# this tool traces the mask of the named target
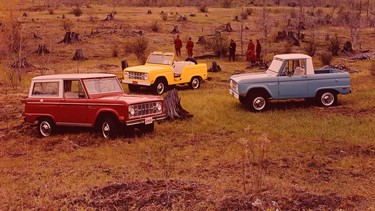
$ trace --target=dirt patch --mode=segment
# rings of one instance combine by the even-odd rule
[[[83,196],[83,200],[75,200],[75,204],[102,210],[127,210],[131,209],[142,210],[160,210],[168,208],[185,208],[192,209],[203,202],[207,201],[207,194],[211,189],[207,186],[195,182],[189,181],[172,180],[168,181],[162,180],[148,180],[146,181],[139,181],[116,184],[112,184],[104,187],[95,189],[87,196]]]
[[[329,115],[341,115],[351,117],[357,117],[370,116],[375,114],[375,107],[374,107],[367,109],[362,109],[356,110],[343,106],[335,106],[326,108],[320,107],[314,107],[314,110],[320,114]]]

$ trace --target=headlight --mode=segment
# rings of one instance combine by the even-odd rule
[[[148,74],[146,72],[143,76],[143,80],[148,80]]]
[[[129,106],[128,108],[129,116],[134,116],[135,112],[135,110],[133,106]]]
[[[124,76],[124,78],[129,78],[129,72],[125,71]]]
[[[157,102],[156,105],[156,107],[158,111],[162,111],[162,103],[161,102]]]

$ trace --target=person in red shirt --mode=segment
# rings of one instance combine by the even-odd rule
[[[254,64],[256,59],[255,50],[255,46],[252,40],[250,38],[250,41],[248,45],[247,52],[246,51],[247,55],[247,61],[249,61],[249,67],[250,67]]]
[[[193,50],[194,44],[192,40],[191,39],[190,37],[188,41],[187,40],[186,49],[187,49],[188,57],[193,57]]]
[[[178,57],[182,56],[181,55],[182,42],[180,38],[179,39],[179,35],[177,35],[176,39],[174,41],[175,50],[177,58]]]

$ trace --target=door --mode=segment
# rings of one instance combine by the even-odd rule
[[[306,71],[305,67],[306,61],[305,59],[299,59],[295,60],[286,60],[283,65],[283,69],[278,77],[279,95],[279,99],[294,98],[301,98],[308,97],[308,75],[306,75]]]

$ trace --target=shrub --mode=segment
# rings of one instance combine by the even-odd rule
[[[207,43],[207,47],[213,51],[215,55],[220,57],[224,57],[226,56],[228,52],[229,40],[227,37],[219,35],[217,35],[213,38],[208,40]]]
[[[52,15],[54,14],[54,9],[50,8],[51,9],[48,9],[49,14]]]
[[[202,4],[198,6],[199,11],[202,12],[207,13],[208,12],[208,8],[207,5],[203,4]]]
[[[168,17],[168,14],[167,13],[163,13],[161,16],[161,17],[163,21],[167,21]]]
[[[146,51],[148,47],[148,41],[146,38],[142,37],[141,38],[137,38],[134,40],[127,43],[126,46],[125,53],[134,53],[138,59],[141,63],[145,63],[147,59]]]
[[[334,56],[338,56],[340,50],[340,46],[339,39],[336,33],[330,40],[330,42],[329,49],[328,49],[332,54]]]
[[[246,8],[244,12],[245,12],[249,15],[251,15],[253,11],[251,8]]]
[[[77,7],[73,9],[71,13],[75,15],[77,17],[81,16],[83,13],[80,7]]]
[[[156,21],[151,24],[151,28],[153,32],[158,32],[159,30],[159,25],[157,21]]]
[[[370,69],[370,74],[371,76],[375,76],[375,61],[374,59],[371,63],[370,67],[369,71]]]
[[[232,4],[232,0],[223,0],[222,3],[222,7],[225,8],[231,8]]]
[[[244,11],[244,12],[241,13],[241,16],[242,20],[247,20],[248,18],[248,13]]]
[[[306,53],[311,56],[314,56],[316,52],[316,46],[315,42],[309,42],[305,48]]]
[[[74,26],[74,24],[71,20],[67,19],[65,20],[64,20],[62,25],[63,27],[66,32],[70,32]]]
[[[331,64],[331,62],[333,58],[332,54],[329,52],[325,52],[321,54],[320,57],[321,61],[323,65],[327,65]]]

